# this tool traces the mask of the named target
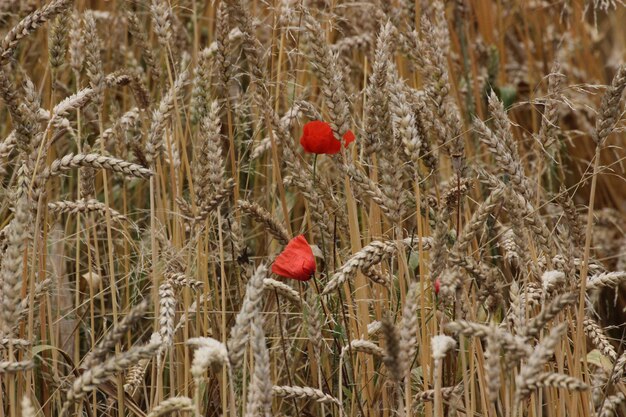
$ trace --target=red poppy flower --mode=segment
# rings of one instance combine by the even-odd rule
[[[316,270],[316,265],[313,253],[303,234],[291,239],[281,254],[277,257],[272,266],[272,272],[281,276],[302,281],[306,281],[310,279]]]
[[[331,126],[327,123],[322,121],[312,121],[305,124],[303,128],[303,132],[300,143],[306,152],[318,154],[337,154],[341,148],[341,143],[334,137]],[[349,130],[343,135],[343,140],[346,146],[355,140],[355,135]]]
[[[440,280],[441,279],[437,278],[434,283],[434,290],[436,295],[438,295],[440,290],[440,284],[441,286]]]

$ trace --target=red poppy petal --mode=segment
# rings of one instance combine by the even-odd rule
[[[280,255],[276,259],[272,267],[272,272],[285,277],[305,281],[311,278],[316,268],[315,260],[311,248],[303,235],[300,235],[290,241]]]
[[[301,268],[296,264],[294,264],[290,258],[277,258],[272,267],[272,272],[278,275],[290,278],[294,278],[300,275],[298,271]]]
[[[351,130],[349,130],[344,134],[343,139],[345,144],[344,146],[346,147],[356,139],[355,136]]]
[[[322,121],[317,120],[306,123],[303,128],[303,132],[300,143],[305,151],[309,153],[322,154],[337,154],[340,150],[340,142],[334,138],[331,126],[327,123]]]

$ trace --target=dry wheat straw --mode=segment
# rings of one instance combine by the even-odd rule
[[[404,379],[405,373],[407,370],[407,362],[401,345],[400,344],[400,335],[397,328],[392,322],[390,317],[387,316],[381,321],[382,327],[381,331],[385,342],[385,353],[383,360],[389,372],[391,377],[396,384],[400,384]]]
[[[0,361],[0,374],[11,374],[26,371],[33,368],[35,364],[32,360],[26,360],[22,361]]]
[[[502,348],[503,349],[519,357],[524,357],[530,355],[533,349],[527,343],[526,339],[512,334],[501,329],[494,329],[486,325],[462,320],[456,320],[445,325],[445,330],[449,332],[466,336],[471,336],[475,337],[486,338],[495,331]]]
[[[164,271],[163,275],[166,280],[174,287],[179,288],[183,287],[187,287],[195,291],[200,291],[204,284],[200,281],[187,277],[185,274],[180,272]]]
[[[174,115],[176,97],[181,94],[183,88],[187,80],[187,72],[181,72],[178,76],[174,84],[161,100],[158,108],[153,112],[149,135],[145,148],[145,153],[146,159],[149,164],[153,164],[155,160],[160,154],[163,148],[163,137],[166,133],[166,129]]]
[[[70,13],[66,11],[57,16],[52,24],[49,32],[48,41],[49,62],[52,72],[56,73],[61,65],[63,65],[65,61],[65,56],[67,49],[69,29],[70,27]]]
[[[89,154],[76,154],[70,153],[61,158],[56,160],[40,174],[40,179],[45,180],[52,177],[57,176],[64,172],[74,168],[81,167],[102,168],[127,175],[132,177],[147,178],[154,174],[150,169],[144,168],[143,166],[112,157],[103,156],[95,153]]]
[[[282,244],[285,245],[289,242],[290,238],[286,228],[280,223],[266,210],[257,204],[255,203],[244,200],[238,200],[237,204],[240,209],[248,214],[258,222],[264,225],[266,230]]]
[[[579,379],[567,375],[555,373],[549,373],[545,372],[540,374],[528,384],[528,389],[533,390],[544,387],[554,387],[566,389],[572,391],[583,391],[589,389],[589,386]]]
[[[177,412],[194,412],[195,410],[193,403],[191,399],[187,397],[179,397],[175,397],[169,398],[161,402],[157,405],[153,407],[147,415],[147,417],[158,417]]]
[[[565,275],[563,272],[555,270],[549,270],[551,271],[546,271],[542,274],[541,278],[543,291],[545,296],[547,296],[553,291],[561,284],[565,283]]]
[[[570,165],[589,156],[584,146],[565,156],[579,130],[590,135],[596,144],[594,185],[602,168],[598,158],[613,134],[622,132],[621,96],[626,85],[626,68],[609,63],[617,72],[598,107],[585,95],[604,71],[576,66],[576,37],[558,36],[561,25],[586,35],[588,26],[574,22],[572,4],[533,9],[547,28],[531,44],[559,45],[558,52],[527,47],[526,31],[508,30],[498,47],[489,45],[493,28],[517,8],[495,8],[491,15],[470,2],[367,2],[355,7],[319,7],[322,2],[284,1],[252,8],[243,0],[225,0],[209,7],[197,1],[150,0],[150,10],[124,6],[90,10],[69,0],[0,1],[0,96],[5,104],[3,140],[0,149],[4,219],[0,223],[0,371],[6,391],[0,405],[9,416],[70,415],[76,401],[89,396],[77,413],[110,414],[118,406],[149,417],[173,413],[215,411],[253,417],[290,414],[288,399],[296,399],[291,414],[328,414],[328,404],[337,404],[339,416],[369,414],[490,414],[507,416],[565,414],[573,409],[604,417],[622,413],[626,354],[620,354],[608,336],[615,306],[601,297],[625,283],[621,216],[595,212],[591,195],[587,244],[578,208],[565,185],[576,186]],[[265,265],[254,271],[252,260],[265,263],[268,234],[283,246],[289,241],[292,222],[324,245],[324,273],[332,272],[322,293],[310,285],[305,298],[292,283],[270,279]],[[358,139],[340,155],[318,157],[315,174],[295,135],[307,120],[329,120],[337,140],[351,127]],[[284,356],[309,357],[291,371],[280,365],[274,329],[262,327],[265,290],[290,301]],[[123,232],[103,248],[101,225],[82,221],[79,213],[104,213],[113,221],[136,219],[138,227]],[[590,362],[593,395],[564,392],[586,390],[578,331],[584,331],[604,363]],[[131,306],[151,271],[161,276],[156,307]],[[549,63],[555,59],[539,113],[523,105]],[[113,249],[123,286],[117,303],[101,258]],[[116,173],[111,204],[98,202],[102,167]],[[355,296],[341,292],[358,273],[387,288],[358,288]],[[578,328],[574,330],[567,307],[577,301],[573,293],[586,283],[587,296],[582,292]],[[157,316],[155,339],[142,346],[143,315]],[[458,361],[447,354],[456,341],[432,331],[482,338],[468,342],[462,338]],[[466,131],[487,145],[488,156],[464,147]],[[147,200],[163,230],[145,225]],[[587,9],[609,10],[618,0],[593,0]],[[346,342],[325,346],[337,329],[349,333]],[[412,256],[418,239],[403,239],[415,233],[430,256]],[[414,283],[415,261],[432,285]],[[171,363],[149,363],[168,345]],[[610,320],[601,324],[591,318],[597,303]],[[188,70],[194,73],[190,100],[184,95]],[[130,179],[154,175],[148,200],[146,184]],[[193,353],[172,346],[175,340],[194,346]],[[113,391],[125,375],[124,393],[116,399]],[[45,341],[55,348],[32,357]],[[613,373],[602,368],[607,357],[615,364]],[[231,337],[193,338],[201,332]],[[407,265],[398,252],[407,250],[412,254]],[[591,36],[600,52],[605,38]],[[468,30],[477,16],[481,31]],[[526,405],[530,392],[540,389],[539,395]],[[320,294],[338,293],[325,304]],[[513,90],[517,104],[507,113]],[[439,293],[432,298],[434,280],[438,279]],[[191,382],[194,398],[183,397]],[[114,352],[118,345],[132,346],[125,352]],[[343,367],[346,353],[357,354]],[[477,118],[468,130],[464,118]],[[336,324],[338,310],[347,323]],[[565,75],[577,85],[564,86]],[[253,356],[242,361],[249,345]],[[71,220],[47,214],[69,214]]]
[[[342,76],[343,72],[340,70],[337,58],[332,52],[326,41],[326,36],[320,24],[308,11],[304,11],[304,25],[306,28],[305,34],[309,37],[313,57],[312,62],[319,76],[322,86],[321,92],[324,97],[329,113],[329,122],[337,140],[341,140],[350,127],[350,112],[346,92],[344,87],[345,83]]]
[[[103,96],[105,85],[105,78],[103,65],[101,55],[101,41],[97,33],[97,29],[95,19],[92,13],[86,13],[84,16],[84,30],[83,35],[85,39],[85,51],[86,53],[84,62],[87,76],[89,80],[91,89],[93,90],[93,102],[99,110],[103,102]]]
[[[174,330],[175,329],[174,322],[177,302],[172,283],[169,281],[164,281],[159,287],[158,296],[159,294],[159,334],[160,334],[164,349],[168,348],[173,344]]]
[[[27,16],[9,30],[0,43],[0,65],[4,65],[11,56],[20,40],[27,36],[47,21],[53,18],[57,15],[67,10],[74,2],[73,0],[54,0],[41,8],[36,10]]]
[[[273,396],[272,385],[270,378],[270,359],[266,344],[265,335],[262,327],[263,321],[262,316],[257,313],[250,324],[251,340],[251,344],[254,360],[254,369],[248,397],[248,401],[246,409],[246,417],[253,417],[258,416],[267,417],[272,415],[271,405]]]
[[[470,220],[463,229],[456,243],[456,251],[463,253],[468,249],[474,238],[478,236],[478,235],[485,225],[490,216],[494,213],[495,209],[501,204],[505,191],[504,187],[498,187],[492,191],[489,195],[473,214]]]
[[[30,296],[23,298],[20,302],[19,306],[18,311],[20,311],[17,321],[13,329],[16,330],[19,324],[26,316],[28,313],[30,307],[35,308],[44,296],[49,294],[50,290],[53,285],[53,281],[52,278],[47,278],[42,281],[35,283],[34,292],[32,295],[32,301]]]
[[[369,196],[374,203],[376,203],[389,218],[394,223],[400,221],[400,206],[398,200],[394,200],[384,193],[380,187],[353,164],[347,164],[345,169],[356,189],[360,191],[360,193]]]
[[[110,212],[112,221],[128,221],[128,219],[116,210],[108,208],[105,204],[94,199],[82,199],[75,201],[61,201],[51,202],[47,204],[49,211],[53,212],[77,214],[77,213],[98,212],[103,213],[108,210]],[[86,190],[83,194],[92,195],[94,191],[89,191],[88,186],[80,189],[82,190]]]
[[[108,377],[116,373],[121,372],[143,359],[149,359],[157,353],[162,344],[159,335],[153,336],[152,340],[148,344],[141,346],[135,346],[128,351],[124,352],[90,368],[85,370],[82,375],[75,380],[67,394],[67,398],[62,408],[60,415],[65,415],[72,403],[84,397],[91,392],[97,389],[97,387],[108,379]]]
[[[614,272],[606,272],[594,275],[588,278],[586,286],[586,289],[589,290],[599,289],[605,287],[616,287],[626,280],[626,272],[622,271],[616,271]]]
[[[620,392],[616,394],[608,396],[605,398],[601,409],[599,410],[598,415],[600,417],[618,417],[619,408],[626,400],[626,395]]]
[[[453,396],[457,395],[462,392],[462,386],[460,385],[450,387],[442,387],[440,391],[441,391],[443,401],[444,400],[450,400]],[[416,403],[433,401],[435,397],[435,389],[419,392],[414,396],[414,400]]]
[[[500,365],[500,342],[497,336],[495,329],[486,337],[485,361],[484,365],[485,369],[485,379],[487,395],[489,401],[493,402],[497,401],[501,385],[501,380],[500,376],[501,372]]]
[[[195,216],[194,216],[190,206],[186,201],[181,198],[177,198],[177,202],[182,211],[197,224],[204,222],[211,212],[212,212],[225,202],[232,193],[235,183],[232,178],[227,178],[222,186],[221,186],[213,193],[207,197],[203,197],[204,201],[203,205],[199,207]]]
[[[115,347],[132,328],[137,322],[143,318],[148,308],[148,302],[145,300],[132,308],[125,317],[108,331],[102,339],[83,360],[82,365],[83,369],[88,369],[102,362],[109,353],[113,351]]]
[[[210,105],[206,116],[201,121],[200,132],[201,144],[197,156],[194,160],[194,169],[193,174],[196,205],[201,206],[205,205],[207,197],[217,190],[224,186],[224,171],[222,155],[221,137],[220,107],[217,101],[213,101]]]
[[[380,30],[377,38],[374,61],[372,67],[372,72],[365,92],[367,99],[364,106],[364,119],[363,123],[364,137],[364,149],[367,155],[381,150],[384,135],[389,129],[388,97],[384,92],[386,91],[387,73],[387,69],[393,48],[393,25],[388,21]]]
[[[37,416],[37,412],[32,403],[28,395],[24,395],[21,402],[22,412],[21,416],[24,417],[35,417]]]
[[[167,50],[169,47],[169,43],[172,37],[172,25],[173,13],[169,4],[169,2],[162,0],[152,0],[150,8],[154,30],[157,35],[161,47]]]
[[[20,187],[18,198],[15,207],[15,214],[13,219],[10,224],[10,228],[7,233],[7,248],[2,259],[2,263],[0,267],[0,274],[2,305],[2,311],[0,314],[2,329],[5,335],[12,336],[14,327],[18,324],[21,304],[20,306],[22,284],[24,265],[24,251],[27,247],[31,232],[31,211],[29,207],[28,199],[24,192]]]
[[[601,149],[605,144],[606,140],[613,131],[620,117],[620,103],[623,91],[626,87],[626,66],[620,66],[612,80],[611,84],[603,96],[601,105],[599,110],[594,133],[593,138],[597,146]]]
[[[291,108],[281,117],[279,122],[281,127],[281,132],[273,131],[272,134],[277,146],[284,138],[280,135],[290,130],[297,119],[304,116],[306,118],[310,120],[322,120],[323,116],[319,112],[311,103],[303,100],[296,100]],[[272,137],[268,135],[260,141],[252,151],[250,157],[253,160],[260,158],[263,154],[271,149],[272,143]]]
[[[558,295],[551,300],[549,304],[545,305],[537,316],[533,317],[529,322],[525,329],[525,334],[528,336],[537,336],[546,325],[567,307],[574,304],[577,301],[578,295],[571,292]]]
[[[520,372],[515,378],[516,386],[515,398],[517,403],[523,400],[534,388],[539,386],[544,375],[542,372],[543,368],[554,352],[562,336],[566,331],[568,326],[567,323],[561,323],[551,329],[549,334],[537,345],[525,364],[521,367]]]
[[[417,238],[407,238],[397,241],[388,241],[384,242],[378,241],[374,241],[370,243],[350,258],[339,270],[326,285],[322,294],[328,294],[337,288],[347,280],[351,279],[356,274],[358,270],[367,269],[394,255],[398,250],[417,246],[418,242]],[[430,249],[432,242],[430,238],[422,238],[422,249],[426,250]]]
[[[541,126],[538,134],[540,142],[550,158],[553,158],[559,147],[558,138],[557,134],[559,129],[558,124],[558,106],[562,99],[562,86],[565,76],[560,72],[561,67],[557,60],[555,61],[548,76],[548,87],[547,96],[545,100]]]
[[[433,6],[433,19],[422,15],[421,26],[423,40],[417,42],[415,51],[410,53],[411,57],[416,58],[419,66],[429,82],[426,92],[434,103],[432,113],[438,117],[443,126],[437,127],[438,123],[433,120],[433,125],[437,130],[440,142],[446,149],[451,159],[453,167],[459,176],[464,166],[465,152],[461,118],[458,107],[451,100],[451,88],[447,62],[447,56],[450,52],[450,42],[443,1],[434,1]]]
[[[194,353],[193,359],[190,370],[195,380],[201,379],[206,371],[211,366],[215,364],[230,367],[230,364],[227,350],[223,343],[211,338],[205,337],[198,337],[196,338],[190,338],[186,343],[191,346],[196,346],[197,348]]]
[[[585,333],[591,340],[594,346],[602,352],[606,356],[614,362],[617,360],[617,354],[613,346],[598,323],[590,317],[586,317],[583,323]]]
[[[407,368],[410,368],[410,364],[413,360],[417,350],[418,317],[417,315],[418,303],[419,285],[413,281],[410,285],[405,298],[405,302],[402,313],[402,319],[400,325],[400,344],[402,351],[401,357],[405,363]]]
[[[124,385],[123,387],[125,392],[128,393],[131,397],[134,396],[139,386],[143,381],[149,360],[145,359],[141,359],[138,363],[134,365],[128,370]]]
[[[263,280],[264,290],[270,292],[276,291],[279,295],[285,298],[291,302],[296,307],[300,307],[302,303],[301,302],[300,294],[288,285],[282,282],[275,280],[271,278],[267,278]]]
[[[361,339],[359,339],[350,341],[350,347],[348,348],[347,346],[342,349],[342,355],[351,348],[355,352],[360,352],[367,353],[374,356],[379,357],[384,357],[385,353],[384,350],[374,343],[370,341]]]
[[[253,318],[260,313],[262,306],[263,283],[267,275],[267,267],[264,265],[260,265],[250,279],[247,285],[246,293],[243,300],[241,310],[236,316],[235,323],[231,329],[231,333],[227,343],[228,349],[228,353],[231,365],[236,368],[240,365],[245,351],[245,347],[249,336],[250,324]]]
[[[340,406],[339,400],[331,395],[327,394],[320,390],[310,387],[288,386],[273,386],[272,391],[275,396],[283,398],[291,398],[308,399],[313,400],[319,403],[331,403]]]
[[[1,338],[0,341],[0,348],[7,350],[9,346],[10,346],[14,348],[15,349],[25,350],[27,349],[31,346],[31,342],[27,340],[15,338]]]

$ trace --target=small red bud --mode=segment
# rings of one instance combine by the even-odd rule
[[[440,290],[440,280],[441,279],[437,278],[434,283],[434,290],[436,295],[438,295]]]

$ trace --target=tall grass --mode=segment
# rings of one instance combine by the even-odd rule
[[[351,417],[362,416],[626,416],[626,366],[623,285],[626,280],[622,98],[626,86],[625,41],[620,23],[626,15],[620,1],[555,2],[499,1],[365,1],[361,2],[198,0],[105,1],[53,0],[47,3],[8,0],[0,5],[0,182],[0,416],[243,416],[298,415]],[[302,234],[311,245],[317,268],[311,280],[301,281],[273,274],[272,264],[293,238]],[[311,155],[299,145],[304,123],[322,119],[342,146],[337,154]],[[351,131],[355,143],[344,143]]]

